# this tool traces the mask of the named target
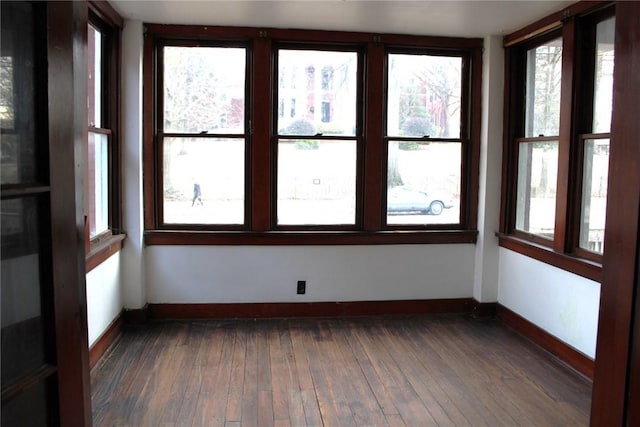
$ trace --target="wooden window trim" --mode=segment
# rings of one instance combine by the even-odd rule
[[[122,230],[121,170],[120,153],[120,119],[121,85],[120,77],[121,63],[120,53],[121,41],[121,32],[124,20],[107,1],[91,0],[88,4],[88,22],[94,26],[107,36],[106,56],[102,59],[107,63],[103,66],[102,72],[106,74],[105,83],[102,89],[103,103],[103,119],[100,127],[87,126],[87,131],[102,134],[109,135],[109,157],[108,164],[109,174],[108,217],[109,231],[89,239],[89,228],[85,225],[85,268],[88,273],[122,248],[125,235]]]
[[[600,281],[602,266],[602,256],[578,247],[582,180],[582,140],[589,135],[601,138],[606,134],[593,135],[589,133],[592,116],[581,105],[586,97],[592,96],[588,101],[592,103],[593,91],[586,91],[594,70],[585,57],[585,43],[578,34],[583,34],[583,25],[591,25],[598,20],[613,15],[613,2],[599,1],[595,2],[579,2],[505,37],[505,96],[501,215],[498,235],[500,246],[506,248],[592,280]],[[523,89],[520,85],[524,64],[522,58],[527,49],[562,33],[563,42],[562,77],[560,118],[557,191],[556,189],[555,234],[553,241],[515,229],[515,200],[517,164],[517,143],[534,138],[520,138],[523,128]]]
[[[143,183],[145,240],[147,245],[271,245],[358,244],[475,243],[477,236],[477,221],[481,120],[482,39],[466,39],[325,31],[145,24],[143,68],[144,91],[143,100],[144,168],[149,171]],[[159,55],[158,48],[168,41],[189,43],[194,40],[220,42],[248,43],[252,67],[248,76],[251,94],[248,107],[251,128],[246,180],[250,187],[247,197],[248,210],[244,225],[232,226],[209,225],[163,224],[161,220],[161,204],[160,169],[155,151],[159,128],[155,111],[160,97],[155,65]],[[331,45],[364,52],[362,64],[366,73],[358,88],[366,97],[364,127],[354,136],[360,146],[357,182],[357,215],[355,224],[347,226],[292,226],[275,224],[275,176],[276,167],[274,117],[264,113],[266,104],[272,110],[277,106],[269,79],[257,79],[252,73],[258,69],[269,69],[273,74],[273,47],[294,45],[324,48]],[[384,224],[383,190],[386,162],[383,146],[384,80],[385,43],[395,48],[437,52],[441,54],[463,55],[468,72],[463,83],[465,102],[462,107],[466,111],[461,138],[463,144],[461,193],[463,202],[459,224],[437,224],[419,228],[398,226],[388,227]]]

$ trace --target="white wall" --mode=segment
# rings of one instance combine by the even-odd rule
[[[600,284],[501,247],[500,252],[500,280],[498,302],[554,336],[590,357],[594,358],[595,354],[599,307]]]
[[[484,38],[482,101],[482,125],[479,176],[478,215],[478,238],[476,248],[473,297],[480,302],[496,302],[498,293],[498,279],[499,251],[498,240],[495,234],[499,227],[502,139],[502,122],[504,74],[504,50],[502,46],[502,37],[496,36]]]
[[[271,246],[267,247],[253,246],[150,246],[146,250],[147,292],[149,303],[226,303],[324,301],[351,301],[454,298],[472,298],[475,246],[468,244],[452,245],[334,246]],[[307,280],[307,294],[296,295],[296,280]]]
[[[95,342],[118,316],[121,312],[123,307],[120,269],[121,263],[121,252],[113,255],[91,271],[86,276],[87,311],[88,325],[89,345],[92,346]]]
[[[146,302],[144,271],[143,213],[142,168],[143,157],[142,144],[142,73],[143,38],[143,27],[140,21],[125,20],[122,36],[122,158],[122,172],[123,224],[127,237],[122,252],[123,288],[124,308],[137,309],[144,307]]]

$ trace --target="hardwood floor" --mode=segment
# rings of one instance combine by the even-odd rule
[[[465,315],[432,315],[428,316],[323,319],[290,319],[175,321],[158,322],[128,330],[92,372],[92,401],[95,426],[386,426],[551,426],[588,425],[591,383],[497,321],[476,321]]]

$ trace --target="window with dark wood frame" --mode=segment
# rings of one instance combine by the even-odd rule
[[[596,4],[578,3],[505,38],[505,116],[502,206],[500,230],[500,245],[596,281],[600,279],[608,165],[609,132],[612,106],[613,44],[614,6],[606,1]],[[550,120],[554,124],[549,131]],[[556,61],[561,58],[561,67]]]
[[[124,238],[121,225],[120,175],[120,145],[119,141],[120,107],[120,34],[123,20],[107,2],[94,1],[89,3],[89,21],[87,30],[88,86],[87,97],[88,119],[87,123],[88,129],[85,176],[85,232],[87,272],[94,268],[120,249]]]
[[[147,24],[144,54],[144,147],[145,239],[147,244],[334,244],[469,243],[476,242],[479,153],[482,40],[297,30],[183,26]],[[452,78],[448,80],[455,99],[448,111],[425,79],[398,108],[387,105],[389,54],[421,55],[435,63],[450,58],[454,61]],[[411,197],[430,198],[432,209],[420,198],[423,208],[406,208],[396,216],[387,198],[389,144],[407,144],[401,158],[406,163],[415,158],[409,171],[418,178],[407,178],[403,188]],[[411,103],[414,128],[427,122],[435,112],[453,117],[428,122],[454,129],[453,138],[446,134],[387,134],[388,117]],[[437,183],[449,182],[449,194],[440,205],[438,197],[414,186],[431,178],[420,167],[429,168],[429,152],[450,159],[451,168]]]

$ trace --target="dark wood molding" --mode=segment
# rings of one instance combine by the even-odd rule
[[[457,299],[409,300],[375,301],[323,302],[283,303],[241,303],[183,304],[150,304],[148,308],[150,319],[183,319],[206,318],[268,318],[291,317],[320,317],[353,316],[388,315],[401,315],[439,313],[461,313],[470,312],[473,306],[473,300],[469,298]]]
[[[484,303],[479,302],[474,299],[471,314],[474,319],[481,320],[486,320],[495,318],[497,313],[497,309],[498,303],[494,302]]]
[[[532,242],[501,233],[497,233],[500,246],[513,251],[561,269],[597,282],[600,282],[602,278],[602,266],[590,260],[571,256],[567,254],[559,253],[554,251],[548,247],[536,244]]]
[[[78,426],[91,425],[92,419],[91,409],[85,271],[83,192],[83,161],[87,143],[87,111],[86,102],[87,80],[86,46],[87,40],[88,6],[83,2],[47,2],[48,94],[51,203],[53,263],[53,271],[57,365],[60,425]]]
[[[86,272],[88,273],[116,253],[122,249],[124,240],[126,236],[123,234],[118,235],[111,235],[99,241],[91,243],[90,249],[85,258],[86,266]]]
[[[149,306],[148,304],[143,307],[139,309],[125,309],[122,314],[122,316],[126,324],[133,325],[140,325],[144,324],[148,321],[149,317]]]
[[[580,1],[549,15],[531,24],[504,37],[504,46],[507,47],[523,42],[546,33],[557,29],[562,26],[563,22],[572,17],[595,11],[612,3],[611,1]]]
[[[507,325],[521,334],[526,338],[538,345],[555,356],[560,360],[588,378],[593,380],[594,374],[594,360],[555,337],[504,306],[497,304],[496,311],[497,317]]]
[[[111,346],[120,338],[124,329],[123,313],[120,313],[112,322],[108,327],[89,349],[89,363],[90,369],[93,369]]]
[[[606,220],[599,324],[591,418],[591,426],[637,425],[632,423],[640,418],[638,411],[639,398],[633,391],[634,378],[637,387],[639,366],[633,362],[638,360],[638,348],[632,345],[638,340],[639,330],[634,328],[634,316],[637,320],[640,314],[634,310],[634,299],[639,288],[638,279],[639,258],[638,237],[640,233],[640,151],[638,143],[640,124],[638,117],[638,100],[640,96],[640,2],[616,2],[615,59],[612,121],[609,166],[608,197]]]
[[[351,43],[358,43],[381,42],[387,44],[401,46],[429,46],[434,48],[459,49],[481,48],[483,43],[482,38],[445,37],[390,34],[383,34],[360,32],[267,28],[241,27],[206,26],[156,24],[150,23],[146,24],[149,35],[157,35],[166,38],[182,39],[189,38],[210,38],[236,40],[243,40],[262,37],[287,41],[310,43],[343,43],[347,40]]]
[[[89,0],[89,5],[90,11],[94,13],[104,21],[112,25],[119,27],[123,27],[124,20],[120,15],[111,5],[108,1],[100,0]]]
[[[426,243],[439,244],[464,243],[475,243],[477,239],[477,231],[391,231],[369,232],[322,232],[316,231],[302,232],[293,232],[277,231],[260,233],[256,232],[226,232],[166,231],[154,230],[145,232],[145,244],[150,245],[288,245],[364,245],[403,244],[422,244]]]

